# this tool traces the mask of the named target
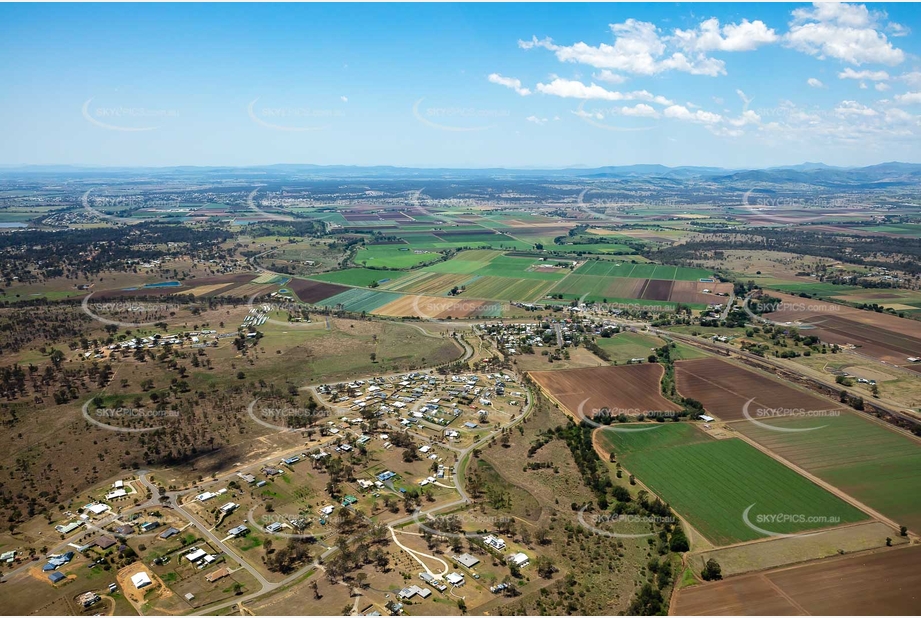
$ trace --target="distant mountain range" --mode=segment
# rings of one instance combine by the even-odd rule
[[[156,168],[104,167],[60,165],[37,166],[0,166],[0,176],[66,176],[83,178],[136,176],[163,177],[204,177],[221,178],[262,177],[268,179],[288,177],[311,178],[468,178],[479,177],[531,179],[639,179],[652,180],[659,178],[677,182],[703,181],[714,184],[732,186],[807,184],[835,189],[860,188],[879,188],[921,184],[921,164],[890,162],[864,167],[834,167],[821,163],[807,162],[802,164],[761,169],[734,169],[692,166],[671,167],[655,164],[642,164],[593,168],[531,169],[484,168],[480,169],[430,168],[407,168],[391,166],[356,166],[297,164],[282,164],[246,167],[206,167],[184,166]]]

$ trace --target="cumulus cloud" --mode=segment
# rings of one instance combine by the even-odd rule
[[[663,113],[665,117],[686,121],[695,122],[705,124],[713,124],[722,121],[722,116],[718,114],[701,110],[697,110],[693,113],[685,107],[680,105],[673,105],[666,108]]]
[[[921,71],[914,71],[901,74],[897,79],[906,82],[910,86],[921,86]]]
[[[898,102],[902,104],[921,104],[921,92],[907,92],[907,93],[895,95],[894,99]]]
[[[906,58],[904,52],[892,45],[885,34],[880,31],[880,22],[885,15],[869,11],[865,5],[817,2],[812,7],[796,9],[791,13],[793,18],[789,31],[784,38],[786,44],[793,49],[824,59],[830,57],[858,66],[865,63],[877,63],[896,66]]]
[[[540,126],[545,124],[548,121],[547,118],[540,118],[534,115],[532,115],[528,117],[527,116],[526,121],[531,122]]]
[[[879,82],[874,85],[874,88],[878,91],[882,92],[886,91],[890,89],[890,87],[887,83],[883,82]]]
[[[627,78],[621,75],[614,73],[608,69],[604,69],[598,73],[593,73],[593,78],[602,81],[613,84],[621,84],[628,80]]]
[[[620,113],[626,116],[643,117],[658,118],[660,114],[652,107],[646,104],[640,103],[632,107],[625,106],[620,109]]]
[[[849,67],[837,74],[840,79],[853,79],[879,81],[888,80],[890,77],[888,73],[882,70],[878,71],[865,70],[857,71]]]
[[[505,77],[497,73],[493,73],[488,76],[488,80],[492,83],[504,86],[513,90],[522,96],[527,96],[531,94],[531,92],[528,88],[522,87],[521,81],[516,78]]]
[[[614,37],[613,45],[604,43],[594,46],[581,41],[572,45],[556,45],[551,38],[539,39],[534,37],[529,41],[519,40],[518,45],[523,49],[543,48],[553,52],[561,62],[584,64],[596,68],[645,75],[653,75],[672,70],[698,75],[717,76],[725,73],[725,62],[699,54],[691,58],[677,51],[667,56],[667,46],[655,24],[629,19],[622,23],[609,25]]]
[[[644,90],[623,93],[609,90],[594,83],[586,84],[580,81],[556,77],[550,84],[538,83],[536,87],[537,91],[549,95],[558,96],[564,98],[573,98],[587,100],[625,101],[635,100],[653,102],[664,106],[672,104],[670,100],[660,95],[656,95]]]
[[[573,114],[579,117],[584,119],[588,119],[603,120],[605,116],[600,112],[592,112],[586,111],[582,109],[572,110]]]
[[[737,24],[727,24],[721,27],[718,19],[712,18],[702,22],[698,28],[686,30],[675,29],[672,39],[677,46],[688,52],[703,53],[713,51],[735,52],[756,50],[759,46],[777,42],[780,38],[773,29],[768,27],[760,19],[750,23],[746,18]]]
[[[852,100],[844,100],[834,110],[836,114],[843,117],[850,116],[874,116],[878,115],[878,112],[871,108]]]
[[[815,78],[808,78],[807,83],[810,87],[817,88],[824,88],[824,84],[819,79]]]
[[[342,102],[347,103],[348,101],[348,97],[343,95],[340,98]]]

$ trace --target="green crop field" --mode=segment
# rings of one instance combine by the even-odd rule
[[[601,439],[615,452],[618,461],[656,494],[666,501],[696,529],[717,546],[767,537],[745,523],[743,515],[752,504],[747,520],[755,526],[776,534],[789,534],[868,519],[865,514],[739,439],[713,440],[696,428],[682,423],[668,423],[645,432],[620,432],[603,429]],[[764,520],[771,515],[783,515],[784,519]]]
[[[545,246],[546,250],[553,252],[581,253],[590,254],[608,254],[625,255],[635,253],[634,248],[627,245],[611,243],[590,243],[586,244],[574,244],[554,245]]]
[[[340,304],[345,311],[360,313],[372,311],[402,297],[400,294],[355,288],[326,299],[316,304],[321,306],[334,308]]]
[[[734,427],[747,436],[878,511],[915,531],[921,531],[921,447],[915,439],[891,430],[857,414],[844,412],[840,415],[817,418],[790,417],[759,421],[789,429],[822,428],[799,432],[785,432],[773,431],[748,422],[735,423]]]
[[[804,293],[821,296],[831,296],[863,289],[857,286],[837,285],[821,282],[804,282],[800,283],[779,283],[765,284],[766,288],[778,290],[784,292],[795,294]]]
[[[682,281],[696,281],[700,279],[712,278],[713,272],[705,269],[651,264],[634,264],[627,261],[622,262],[590,260],[576,270],[576,274],[609,277],[645,278],[652,279]]]
[[[664,346],[664,341],[657,337],[631,332],[623,332],[608,338],[602,337],[596,337],[596,344],[609,354],[613,362],[624,363],[634,358],[646,358],[653,353],[652,348]]]
[[[414,249],[405,245],[372,245],[358,250],[353,261],[364,266],[371,266],[381,268],[393,268],[397,269],[410,268],[436,260],[442,257],[436,252],[415,253]]]
[[[467,283],[466,289],[461,296],[465,298],[471,298],[528,302],[543,297],[552,285],[553,281],[547,281],[489,276],[487,277],[479,277]]]
[[[568,269],[562,268],[549,272],[540,272],[532,269],[541,265],[549,266],[549,264],[533,258],[521,257],[513,257],[502,255],[498,252],[480,251],[465,251],[450,260],[435,264],[424,269],[434,272],[460,274],[474,274],[482,276],[514,277],[520,279],[532,279],[554,281],[562,278],[569,273]],[[470,252],[478,255],[493,254],[488,260],[478,259],[467,259]]]
[[[402,271],[378,270],[359,268],[351,268],[312,276],[309,278],[322,281],[347,285],[367,287],[375,283],[385,282],[387,280],[391,281],[407,275],[407,273]]]

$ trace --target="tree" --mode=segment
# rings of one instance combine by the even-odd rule
[[[722,580],[721,568],[718,562],[711,558],[707,562],[701,573],[701,577],[706,581]]]
[[[671,536],[669,548],[672,552],[680,553],[689,551],[689,542],[680,525],[677,525]]]

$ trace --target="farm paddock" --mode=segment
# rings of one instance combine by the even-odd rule
[[[678,406],[661,395],[659,386],[665,370],[660,365],[645,363],[634,365],[595,367],[555,371],[535,371],[528,373],[549,397],[560,404],[570,416],[578,420],[595,411],[606,409],[614,416],[621,414],[632,416],[644,414],[678,411]]]
[[[709,413],[724,421],[744,420],[743,406],[754,397],[748,412],[754,417],[759,409],[820,411],[839,409],[840,405],[760,373],[717,358],[703,358],[676,362],[675,367],[677,390],[681,395],[701,402]]]
[[[670,614],[678,615],[916,615],[921,601],[921,547],[910,546],[896,549],[831,558],[819,562],[733,577],[720,581],[682,589],[677,593]]]

